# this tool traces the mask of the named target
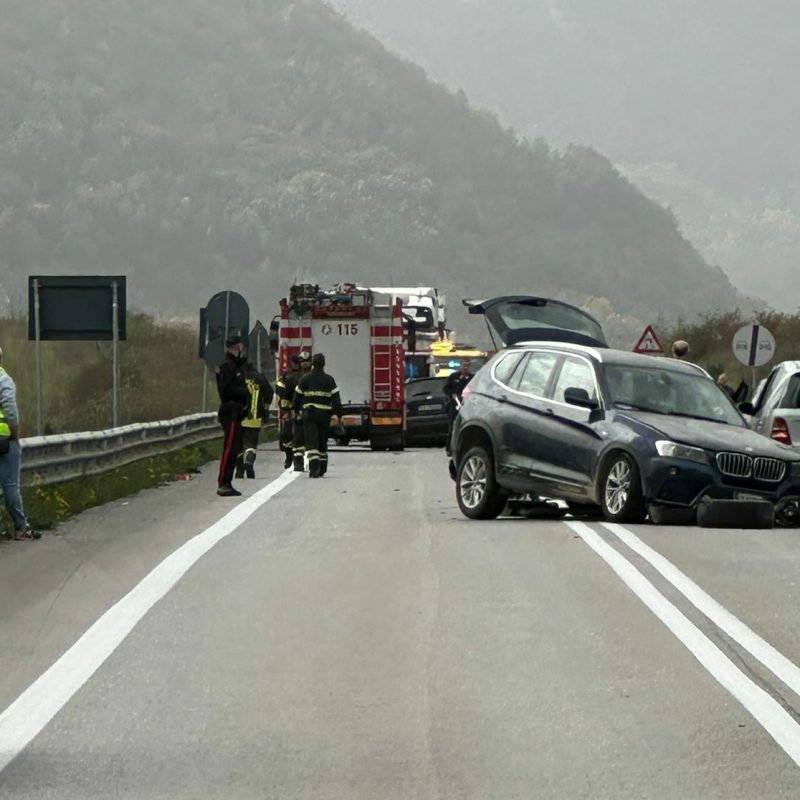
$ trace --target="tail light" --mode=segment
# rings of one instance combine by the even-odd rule
[[[789,429],[786,421],[782,418],[776,417],[773,423],[771,435],[771,438],[782,444],[788,445],[792,445],[792,441]]]

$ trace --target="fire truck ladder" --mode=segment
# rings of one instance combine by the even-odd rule
[[[391,345],[381,345],[373,345],[373,378],[374,396],[373,398],[375,402],[390,402],[392,398],[392,376],[391,361],[392,349]]]

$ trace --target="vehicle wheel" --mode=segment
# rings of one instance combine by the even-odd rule
[[[391,435],[373,436],[370,440],[370,446],[372,451],[403,451],[405,447],[405,442],[403,434]]]
[[[645,521],[647,510],[643,495],[639,470],[633,458],[625,453],[618,453],[609,460],[602,474],[601,489],[601,498],[603,514],[608,521],[633,523]]]
[[[778,526],[784,528],[795,528],[800,527],[800,497],[792,496],[784,499],[777,504],[775,508],[775,518]]]
[[[457,468],[456,491],[458,504],[463,514],[472,519],[494,519],[501,513],[506,504],[507,498],[505,494],[496,483],[492,458],[483,447],[474,447],[469,450],[461,460]]]
[[[571,515],[576,518],[594,520],[603,518],[603,507],[593,504],[588,504],[568,502],[567,506]]]

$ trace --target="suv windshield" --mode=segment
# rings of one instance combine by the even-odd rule
[[[744,421],[728,396],[711,380],[699,374],[695,375],[666,369],[608,365],[604,370],[613,405],[618,408],[708,420],[741,427],[745,426]]]

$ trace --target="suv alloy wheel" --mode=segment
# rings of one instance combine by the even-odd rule
[[[456,491],[458,504],[463,514],[471,519],[494,519],[501,513],[507,501],[507,497],[497,484],[495,478],[493,460],[487,451],[479,446],[470,449],[463,457],[458,465],[456,482],[457,486]]]

